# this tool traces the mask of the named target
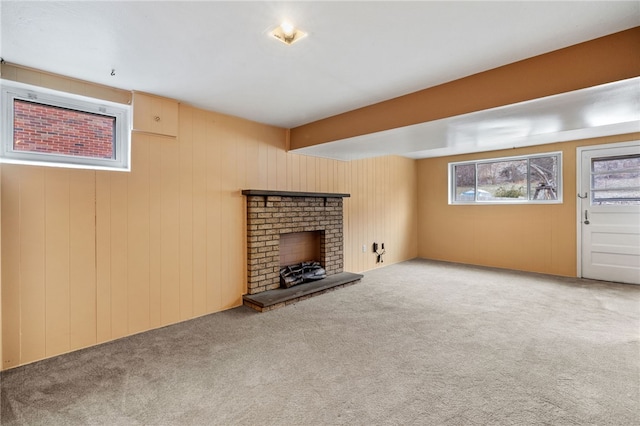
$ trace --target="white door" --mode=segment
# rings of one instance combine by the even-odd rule
[[[582,277],[617,282],[640,284],[640,141],[629,143],[578,148],[578,200],[580,255],[580,272]]]

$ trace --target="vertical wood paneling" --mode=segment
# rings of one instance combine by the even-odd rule
[[[414,169],[415,162],[408,163],[405,159],[396,158],[390,172],[392,177],[390,186],[393,196],[393,204],[403,202],[403,197],[416,200],[417,194],[412,193],[416,179]],[[415,225],[414,218],[410,209],[398,210],[394,211],[394,222],[392,227],[394,235],[393,244],[399,255],[396,260],[405,259],[411,255],[411,251],[414,246],[410,242],[411,239],[415,239],[416,230],[410,228]],[[404,172],[394,174],[392,170],[399,168]],[[394,189],[400,189],[395,192]],[[416,256],[414,251],[413,256]]]
[[[306,171],[306,156],[300,155],[296,155],[296,160],[292,171],[294,183],[295,190],[300,191],[307,191]]]
[[[70,172],[69,191],[69,221],[70,225],[69,236],[69,300],[70,346],[72,350],[89,346],[97,343],[96,302],[96,220],[95,187],[95,172],[88,170],[74,170]]]
[[[414,201],[412,207],[396,212],[396,224],[393,231],[396,233],[395,246],[402,251],[398,260],[417,256],[417,232],[416,228],[417,224],[417,202]],[[391,188],[401,188],[397,195],[396,202],[400,202],[405,199],[417,200],[416,180],[417,180],[415,161],[409,163],[406,159],[397,158],[397,166],[405,172],[396,175]]]
[[[393,158],[381,158],[380,166],[382,169],[380,180],[378,183],[378,192],[377,200],[379,208],[383,213],[383,216],[380,221],[379,228],[380,232],[379,236],[380,240],[386,243],[386,246],[393,245],[393,234],[392,225],[395,221],[395,214],[391,204],[391,197],[388,196],[389,190],[389,182],[391,178],[389,171],[390,166],[393,162]],[[385,255],[384,258],[385,262],[390,261],[395,257]],[[395,249],[393,254],[396,254]]]
[[[3,336],[2,338],[3,330],[3,319],[2,292],[2,262],[0,261],[0,370],[2,370],[2,365],[4,364],[3,341]],[[2,259],[2,166],[0,163],[0,260]]]
[[[385,225],[385,221],[387,213],[387,207],[384,202],[384,194],[387,176],[386,175],[386,164],[389,160],[386,158],[378,157],[373,159],[372,163],[373,171],[373,176],[372,181],[374,182],[372,194],[373,202],[373,208],[376,215],[374,223],[374,227],[372,235],[372,240],[380,244],[384,242],[388,244],[389,241],[386,238]]]
[[[548,270],[560,275],[570,276],[575,273],[575,269],[574,265],[577,261],[572,259],[567,262],[567,253],[571,253],[576,244],[576,231],[575,227],[566,226],[565,217],[562,206],[555,206],[551,210],[548,226],[556,231],[551,234],[551,247],[548,253],[551,263]],[[572,193],[570,188],[565,187],[565,193]],[[565,157],[563,162],[570,161]],[[569,174],[565,169],[565,175]]]
[[[369,201],[367,195],[367,190],[369,178],[368,173],[367,160],[362,160],[358,162],[360,171],[358,175],[358,198],[359,204],[356,219],[356,223],[360,230],[360,241],[366,245],[366,253],[360,254],[359,259],[358,270],[364,271],[368,270],[367,260],[370,255],[371,248],[371,244],[369,240],[369,232],[370,222],[365,220],[365,215],[369,213],[373,219],[373,213],[368,207]]]
[[[287,154],[284,150],[280,149],[275,149],[276,155],[276,175],[277,173],[276,188],[281,189],[287,188],[288,182],[287,175],[288,177],[288,169],[289,163]]]
[[[305,158],[304,156],[295,154],[288,154],[294,157],[293,163],[291,165],[289,169],[291,175],[289,179],[291,182],[291,190],[296,191],[306,191],[306,182],[307,181],[303,182],[303,173],[301,172],[304,168],[306,163],[304,162]]]
[[[246,293],[247,275],[247,256],[246,252],[247,248],[246,241],[246,202],[245,198],[240,191],[246,187],[243,181],[239,179],[232,191],[232,201],[233,205],[229,212],[231,215],[231,239],[234,243],[234,247],[231,252],[231,256],[234,260],[230,285],[235,287],[231,303],[235,306],[242,305],[242,295]],[[243,150],[238,149],[239,140],[236,149],[236,154],[235,163],[238,164],[244,161],[244,157],[240,157]]]
[[[207,241],[207,312],[215,312],[221,309],[221,261],[220,257],[221,231],[221,226],[225,226],[221,222],[221,193],[220,149],[219,144],[221,143],[217,130],[218,124],[223,125],[222,119],[214,124],[207,122],[206,130],[207,136],[207,149],[206,153],[207,163],[207,225],[206,229]],[[266,160],[262,172],[266,174]],[[264,150],[266,156],[266,148]]]
[[[247,147],[240,136],[236,134],[236,156],[235,160],[236,170],[236,183],[233,195],[236,199],[237,209],[233,209],[232,213],[234,220],[235,238],[239,238],[239,245],[235,254],[238,258],[237,275],[237,290],[236,297],[241,299],[241,295],[246,293],[247,284],[246,261],[247,257],[246,230],[247,213],[245,197],[241,195],[241,190],[249,187],[247,183],[247,169],[249,166],[247,160]],[[242,303],[239,299],[237,303]]]
[[[3,341],[3,314],[2,295],[3,291],[2,280],[2,261],[1,263],[2,255],[2,166],[0,163],[0,370],[2,370],[4,362]]]
[[[288,190],[293,191],[300,191],[300,172],[299,174],[300,166],[300,156],[295,154],[290,154],[287,156],[288,160]]]
[[[260,144],[253,138],[243,135],[243,136],[240,142],[245,148],[246,155],[245,159],[246,165],[246,182],[247,188],[266,189],[264,183],[260,181],[261,177],[261,165],[264,166],[261,156],[261,151],[259,148]]]
[[[370,247],[376,238],[374,234],[376,230],[375,226],[378,220],[378,212],[375,207],[375,189],[374,180],[376,177],[374,167],[376,159],[364,159],[365,172],[364,189],[365,206],[366,211],[370,218],[370,220],[365,220],[366,216],[363,217],[363,222],[366,223],[365,238],[366,244]],[[364,257],[363,271],[371,269],[374,265],[371,261],[374,257],[371,252],[371,247],[368,250],[368,255]]]
[[[390,256],[385,256],[390,262],[394,262],[401,258],[406,250],[400,243],[400,228],[402,210],[392,207],[402,202],[402,190],[396,185],[402,185],[400,179],[393,172],[401,163],[398,158],[394,157],[389,159],[385,164],[385,189],[384,193],[385,201],[384,200],[386,214],[385,227],[385,241],[390,250]],[[393,188],[399,188],[394,194]],[[403,178],[406,173],[402,172]]]
[[[321,166],[319,171],[320,187],[320,192],[333,192],[332,188],[333,176],[333,163],[336,162],[321,157],[320,162]]]
[[[338,174],[338,170],[339,164],[342,162],[338,161],[334,161],[326,160],[329,162],[330,174],[330,183],[329,192],[333,192],[335,193],[339,192],[338,189],[338,179],[337,181]]]
[[[160,207],[161,229],[161,319],[163,325],[174,323],[180,320],[180,290],[179,257],[179,216],[180,212],[179,185],[179,158],[178,141],[168,138],[157,138],[157,142],[161,151],[161,203]]]
[[[44,172],[43,168],[29,167],[21,169],[20,196],[20,288],[20,313],[21,335],[20,354],[21,362],[30,362],[45,357],[45,323],[46,319],[45,280],[45,195]]]
[[[305,172],[307,177],[307,191],[313,192],[317,192],[316,171],[316,162],[317,158],[306,156],[306,168]]]
[[[358,186],[358,196],[359,204],[355,222],[360,229],[360,241],[366,245],[366,252],[360,255],[359,260],[358,271],[365,271],[370,269],[367,261],[371,254],[371,243],[369,233],[369,229],[371,226],[370,221],[365,220],[367,214],[372,218],[375,216],[368,206],[369,202],[368,191],[368,185],[369,179],[368,170],[368,160],[365,159],[358,162],[359,163]]]
[[[150,230],[149,241],[149,320],[152,327],[158,327],[163,325],[162,318],[162,275],[161,266],[162,262],[161,255],[162,227],[161,220],[162,198],[162,186],[161,181],[162,173],[161,146],[162,140],[157,138],[153,138],[149,140],[149,225]]]
[[[193,133],[192,118],[190,114],[184,114],[184,109],[180,108],[180,136],[178,143],[180,163],[179,178],[180,185],[179,190],[179,281],[180,319],[184,320],[193,317],[193,199]]]
[[[346,188],[351,196],[347,199],[343,200],[344,204],[344,227],[343,231],[346,236],[345,240],[349,240],[351,243],[349,247],[345,243],[344,257],[344,269],[347,271],[358,271],[356,264],[360,246],[360,242],[355,234],[355,228],[350,224],[353,222],[354,218],[353,210],[356,202],[354,191],[355,184],[353,178],[353,174],[355,171],[355,163],[351,162],[348,167],[345,168],[345,178],[346,176],[350,185]],[[358,250],[352,248],[357,246]]]
[[[69,190],[69,171],[64,169],[52,168],[45,170],[45,284],[46,352],[48,356],[66,352],[70,349],[70,312],[69,308],[70,292],[69,286],[70,270],[69,248],[70,243]]]
[[[129,334],[128,301],[128,265],[129,261],[128,252],[128,213],[127,176],[123,173],[111,173],[110,178],[110,264],[111,270],[110,274],[111,294],[111,338],[119,338]]]
[[[351,193],[351,198],[345,200],[345,266],[346,270],[364,271],[417,256],[416,228],[416,176],[415,161],[396,157],[381,157],[370,159],[351,161],[342,165],[338,162],[334,168],[339,183],[336,184],[339,192]],[[371,246],[374,241],[379,243],[385,242],[387,253],[382,264],[377,264]],[[345,177],[342,177],[341,167],[346,169]],[[365,253],[362,252],[362,245],[365,245]]]
[[[257,152],[258,156],[257,161],[257,169],[258,173],[257,180],[257,189],[269,189],[268,168],[268,157],[269,145],[262,143],[257,143]]]
[[[303,178],[302,178],[305,183],[306,187],[306,191],[315,192],[316,190],[316,166],[316,157],[305,156],[303,165],[301,165],[301,171]]]
[[[2,165],[2,213],[1,217],[2,233],[2,304],[2,343],[3,349],[2,368],[10,368],[20,365],[20,333],[21,329],[20,316],[20,276],[19,272],[20,258],[20,201],[19,197],[20,179],[19,167],[11,165]]]
[[[128,324],[128,333],[134,333],[150,328],[150,211],[149,188],[149,152],[152,136],[137,133],[133,135],[132,148],[132,169],[128,176],[127,196],[128,214],[128,222],[127,245],[129,261],[127,270],[128,276],[127,300]]]
[[[239,191],[249,187],[247,179],[248,179],[248,168],[250,167],[248,159],[248,147],[242,136],[237,134],[234,136],[236,140],[235,147],[235,182],[234,189]],[[285,160],[287,157],[285,153]]]
[[[109,172],[97,171],[95,177],[96,241],[96,323],[97,343],[108,341],[112,338],[111,325],[111,220],[110,216],[111,208],[111,185]]]
[[[397,206],[398,195],[391,194],[391,186],[395,177],[391,171],[396,163],[396,158],[390,157],[383,160],[382,167],[384,168],[381,185],[382,188],[380,196],[381,207],[384,211],[385,216],[381,226],[383,232],[380,239],[385,242],[388,254],[384,256],[385,262],[393,262],[399,257],[399,248],[396,241],[397,233],[396,229],[398,221],[398,209],[392,207]]]
[[[355,244],[351,236],[351,214],[350,210],[352,201],[350,197],[343,199],[343,239],[344,249],[343,253],[344,261],[344,271],[352,271],[351,265]],[[337,171],[336,180],[337,188],[336,192],[351,194],[351,175],[348,173],[347,162],[337,162]]]
[[[207,226],[207,216],[206,212],[207,204],[206,157],[206,137],[203,126],[204,121],[202,112],[181,106],[184,115],[188,114],[194,119],[189,122],[192,128],[193,146],[192,154],[193,180],[193,252],[193,314],[197,316],[207,314],[207,236],[206,232]]]
[[[267,143],[267,155],[266,159],[267,163],[267,189],[272,190],[276,190],[278,187],[278,175],[277,152],[278,148]]]
[[[351,199],[352,209],[351,222],[353,226],[351,230],[352,238],[356,243],[359,248],[361,244],[365,244],[364,236],[362,233],[362,226],[363,222],[359,216],[364,210],[362,207],[361,193],[362,194],[361,180],[360,178],[362,161],[355,161],[351,163],[351,170],[352,184]],[[362,262],[363,254],[361,250],[357,250],[353,258],[353,262],[352,266],[354,271],[363,271]]]
[[[229,224],[230,235],[229,240],[231,246],[229,251],[230,259],[230,272],[229,281],[225,285],[229,292],[226,297],[227,307],[233,307],[242,304],[242,296],[246,291],[246,214],[244,213],[245,201],[239,190],[235,190],[231,192],[231,204],[227,213],[230,217]]]
[[[237,187],[235,168],[236,162],[236,140],[235,135],[225,129],[221,136],[218,156],[220,160],[219,166],[220,194],[220,226],[219,251],[221,272],[220,277],[220,309],[226,309],[236,305],[237,299],[238,282],[241,278],[235,274],[238,261],[238,240],[242,237],[235,234],[234,215],[238,215],[240,209],[235,204],[232,191]]]

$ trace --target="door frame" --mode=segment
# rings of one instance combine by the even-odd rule
[[[585,151],[602,149],[632,147],[640,145],[640,140],[633,140],[624,142],[605,144],[581,146],[576,148],[576,194],[574,195],[576,198],[576,217],[577,269],[576,276],[579,278],[583,278],[582,271],[582,257],[583,253],[582,240],[582,205],[578,195],[586,191],[582,187],[582,153]],[[591,197],[590,188],[586,189]]]

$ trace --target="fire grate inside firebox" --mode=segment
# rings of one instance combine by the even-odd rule
[[[319,262],[311,261],[313,262],[303,262],[296,264],[287,266],[280,269],[280,281],[281,287],[287,288],[304,283],[320,280],[326,278],[327,275],[325,269],[321,266]]]

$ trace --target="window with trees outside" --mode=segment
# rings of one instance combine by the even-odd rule
[[[562,157],[560,152],[524,156],[499,158],[483,160],[453,163],[449,163],[449,177],[450,187],[449,204],[457,204],[484,203],[488,204],[501,203],[562,203],[561,177],[562,163]]]
[[[0,162],[81,168],[118,170],[130,170],[130,149],[129,106],[15,83],[7,84],[2,81],[2,141],[0,149]]]

